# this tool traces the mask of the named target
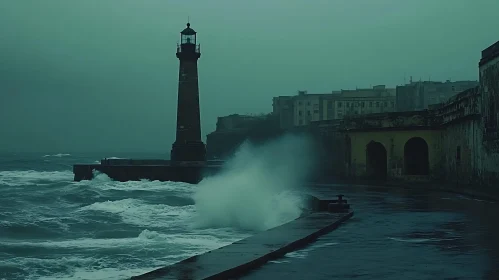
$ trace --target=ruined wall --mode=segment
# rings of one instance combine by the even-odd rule
[[[334,178],[345,177],[345,169],[344,165],[345,161],[345,147],[344,149],[345,141],[344,134],[339,131],[339,120],[325,120],[311,123],[309,133],[315,138],[319,163],[319,168],[323,173],[325,177]]]
[[[477,184],[479,181],[482,157],[483,153],[482,149],[481,108],[481,95],[478,87],[474,87],[459,94],[436,107],[434,112],[441,122],[442,132],[442,137],[441,166],[439,178],[446,183],[460,185],[468,185]]]
[[[442,132],[442,161],[441,178],[444,182],[459,185],[471,185],[479,182],[482,157],[483,153],[482,148],[482,136],[480,132],[481,123],[480,119],[468,119],[468,120],[451,124]]]
[[[483,157],[480,178],[483,185],[499,188],[499,101],[499,41],[482,51],[482,57],[479,64],[480,74],[480,83],[482,98],[483,135],[484,139],[482,149]]]

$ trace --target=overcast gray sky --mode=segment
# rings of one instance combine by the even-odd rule
[[[92,0],[78,1],[56,0],[0,0],[0,151],[74,152],[79,151],[169,151],[174,140],[178,63],[175,53],[176,44],[189,16],[202,46],[202,56],[199,62],[201,113],[204,136],[215,129],[216,117],[234,113],[259,113],[271,111],[272,96],[291,95],[300,89],[316,93],[381,84],[392,86],[404,83],[404,78],[443,80],[478,79],[477,66],[481,50],[498,40],[497,17],[499,0],[257,0],[248,1],[223,0],[147,0]]]

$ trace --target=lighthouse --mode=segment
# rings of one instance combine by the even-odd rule
[[[204,162],[206,159],[206,148],[201,138],[200,112],[199,99],[198,70],[197,62],[201,55],[200,50],[200,46],[197,42],[197,33],[190,27],[190,23],[187,23],[187,27],[180,34],[180,42],[177,46],[177,50],[176,55],[180,62],[179,67],[178,95],[177,112],[176,139],[172,146],[171,155],[171,163],[194,162]]]

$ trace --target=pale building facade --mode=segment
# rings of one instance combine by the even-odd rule
[[[346,116],[351,115],[357,115],[374,113],[391,112],[395,111],[396,105],[395,106],[396,92],[394,88],[386,88],[383,84],[367,89],[343,90],[335,91],[325,94],[310,94],[305,91],[299,91],[297,95],[293,96],[284,96],[274,97],[273,102],[273,113],[278,115],[280,119],[281,128],[286,128],[305,126],[314,121],[341,119]]]

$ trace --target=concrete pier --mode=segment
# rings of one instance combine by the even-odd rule
[[[112,179],[118,181],[135,181],[143,179],[165,181],[170,181],[183,182],[195,184],[201,181],[205,177],[219,172],[222,168],[221,162],[216,161],[212,162],[208,161],[204,162],[172,163],[167,160],[151,160],[129,159],[103,159],[100,164],[77,164],[73,166],[74,181],[89,180],[93,179],[94,171],[98,171],[107,175]]]
[[[237,278],[262,265],[269,261],[276,259],[305,246],[313,242],[319,237],[333,230],[353,216],[353,212],[341,213],[317,212],[300,218],[280,226],[260,233],[245,239],[236,242],[224,247],[195,256],[169,266],[161,268],[139,276],[131,278],[135,280],[166,279],[226,279]]]

